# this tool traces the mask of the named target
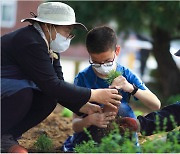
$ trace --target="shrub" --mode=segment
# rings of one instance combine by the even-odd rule
[[[141,144],[140,148],[138,148],[135,144],[134,140],[130,140],[128,136],[129,136],[128,132],[123,136],[121,136],[117,128],[117,126],[111,133],[103,138],[102,139],[100,144],[95,143],[92,139],[92,137],[90,137],[91,139],[87,142],[84,141],[82,144],[76,146],[75,148],[75,152],[82,153],[135,153],[139,152],[144,153],[180,153],[180,145],[179,147],[180,139],[180,134],[179,130],[170,132],[167,136],[167,141],[166,138],[166,133],[162,131],[161,132],[159,127],[156,127],[156,133],[158,133],[155,138],[143,137],[143,136],[140,138],[144,138],[147,140]],[[162,123],[164,123],[164,128],[165,126],[168,120],[166,120]],[[156,125],[160,124],[157,119],[157,121]],[[87,132],[89,137],[90,134]]]
[[[43,134],[44,135],[40,135],[34,145],[35,145],[37,151],[40,152],[50,152],[53,148],[53,142],[52,141],[47,135]]]
[[[136,142],[130,140],[129,137],[129,133],[127,132],[123,137],[121,136],[117,127],[116,125],[116,128],[112,131],[105,137],[103,137],[100,144],[98,144],[92,140],[92,137],[90,137],[91,139],[89,141],[85,142],[85,141],[81,144],[76,146],[75,148],[75,152],[82,153],[109,153],[132,152],[137,152],[138,150],[134,143]],[[88,132],[88,136],[90,135]],[[123,145],[125,146],[122,146]]]
[[[178,153],[180,152],[180,148],[179,143],[178,141],[180,136],[179,131],[180,130],[176,131],[172,131],[175,132],[172,136],[171,133],[173,132],[167,133],[170,134],[170,135],[167,135],[168,136],[167,140],[165,136],[164,138],[162,137],[160,138],[156,137],[155,139],[151,140],[148,139],[145,143],[141,145],[141,146],[143,153],[153,153],[151,152],[156,153]],[[170,136],[172,137],[170,138],[169,136]]]

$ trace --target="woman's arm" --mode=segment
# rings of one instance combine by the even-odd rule
[[[33,44],[26,46],[20,50],[18,54],[22,55],[20,56],[16,56],[16,60],[20,68],[23,72],[26,76],[27,75],[30,80],[34,81],[39,88],[47,95],[56,99],[57,98],[59,103],[64,106],[68,108],[74,112],[77,113],[81,107],[87,103],[88,101],[92,101],[97,102],[101,104],[106,104],[112,106],[114,106],[111,104],[119,104],[120,102],[121,101],[116,101],[121,99],[119,95],[117,90],[107,89],[101,89],[93,90],[86,88],[81,87],[71,84],[59,79],[54,69],[47,51],[46,52],[47,49],[40,44]]]

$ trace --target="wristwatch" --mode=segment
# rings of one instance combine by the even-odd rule
[[[134,89],[131,93],[131,95],[134,95],[138,90],[138,89],[133,83],[133,87]]]

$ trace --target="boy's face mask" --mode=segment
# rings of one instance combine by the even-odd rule
[[[92,65],[95,70],[99,73],[103,75],[108,75],[110,71],[114,70],[115,69],[116,69],[117,56],[115,54],[115,57],[113,61],[111,62],[109,62],[102,64],[98,67],[97,67],[94,65]]]
[[[59,33],[57,33],[56,28],[53,26],[55,30],[56,34],[56,37],[53,41],[52,38],[51,31],[50,33],[48,29],[48,31],[50,36],[50,49],[54,51],[55,52],[60,53],[65,51],[69,48],[71,40],[70,38],[67,38],[63,36]]]

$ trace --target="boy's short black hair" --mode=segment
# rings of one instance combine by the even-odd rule
[[[117,42],[117,38],[115,33],[114,30],[107,26],[99,26],[101,27],[97,27],[89,31],[86,38],[86,46],[89,53],[93,53],[98,54],[104,52],[105,52],[111,49],[114,50],[116,46]]]

